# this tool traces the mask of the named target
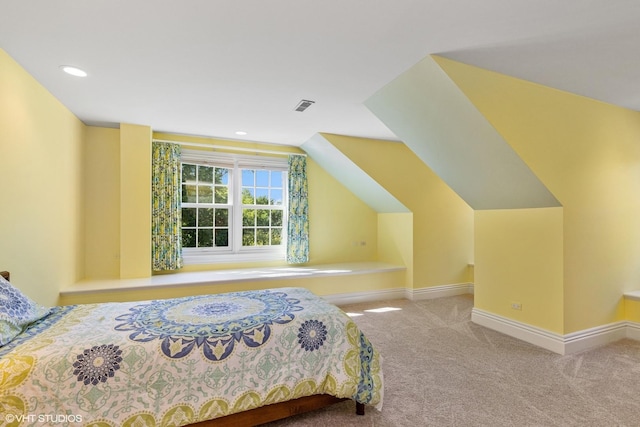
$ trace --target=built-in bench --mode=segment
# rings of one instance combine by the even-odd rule
[[[380,262],[349,263],[303,266],[268,267],[186,272],[153,275],[145,278],[125,279],[89,280],[79,282],[61,290],[59,303],[63,305],[69,304],[166,298],[205,293],[216,293],[243,290],[290,286],[304,286],[334,303],[345,303],[376,299],[393,298],[401,298],[405,297],[404,278],[406,267]],[[342,276],[353,276],[347,282]]]

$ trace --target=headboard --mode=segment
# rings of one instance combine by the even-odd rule
[[[10,279],[10,273],[7,271],[1,271],[0,274],[4,279],[5,277],[5,280],[9,281]]]

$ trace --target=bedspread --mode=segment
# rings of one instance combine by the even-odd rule
[[[223,416],[265,405],[311,395],[325,393],[380,407],[382,403],[383,389],[380,357],[352,320],[338,308],[302,288],[276,289],[137,302],[94,304],[59,307],[0,350],[0,413],[5,413],[5,425],[59,425],[63,423],[102,426],[127,426],[182,425]]]

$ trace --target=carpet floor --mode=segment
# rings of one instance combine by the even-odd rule
[[[354,402],[345,402],[323,409],[265,425],[270,427],[293,426],[383,426],[387,427],[420,426],[640,426],[640,341],[625,340],[577,354],[562,356],[474,324],[470,321],[473,304],[472,294],[421,301],[397,300],[341,306],[345,312],[359,314],[352,318],[382,355],[385,380],[384,406],[380,412],[368,406],[365,416],[356,416]],[[365,311],[388,306],[396,310],[378,312]]]

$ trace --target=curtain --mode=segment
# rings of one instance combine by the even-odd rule
[[[181,184],[180,167],[181,145],[161,142],[153,142],[152,153],[152,265],[153,271],[176,270],[183,266],[182,253],[181,214]]]
[[[291,264],[305,263],[309,261],[309,229],[308,206],[308,191],[306,167],[306,156],[296,155],[290,155],[288,159],[289,176],[288,183],[288,222],[287,245],[287,262]]]

